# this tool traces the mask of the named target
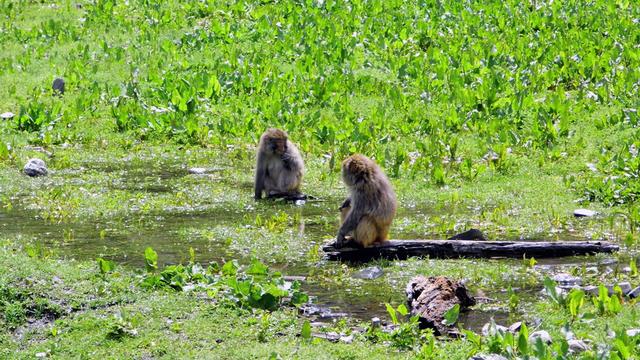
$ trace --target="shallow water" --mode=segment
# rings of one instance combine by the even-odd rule
[[[273,211],[273,207],[248,206],[243,210],[230,210],[222,203],[197,208],[169,209],[155,214],[135,212],[123,219],[89,221],[75,220],[56,223],[38,218],[37,212],[18,205],[11,210],[0,207],[0,237],[19,237],[27,241],[39,243],[63,256],[81,259],[92,259],[103,257],[134,266],[144,265],[143,252],[150,245],[159,253],[161,264],[185,262],[189,260],[189,247],[194,249],[200,262],[237,260],[243,263],[250,260],[249,252],[239,252],[220,239],[200,235],[198,231],[209,231],[218,227],[236,228],[243,225],[243,221],[261,216],[267,218]],[[61,171],[56,174],[56,181],[80,187],[82,182],[75,181],[78,174],[91,172],[110,173],[107,188],[145,194],[176,193],[180,190],[180,179],[189,176],[186,168],[177,162],[167,161],[160,165],[148,167],[143,163],[128,163],[114,164],[97,162],[84,165],[81,169]],[[365,321],[376,316],[386,318],[385,302],[400,303],[404,301],[404,285],[399,285],[395,293],[387,294],[367,290],[366,285],[345,284],[338,288],[334,284],[306,283],[303,288],[312,296],[314,305],[329,309],[334,314],[344,313]],[[298,206],[273,204],[286,213],[301,219],[291,230],[299,241],[319,244],[333,236],[337,226],[337,205],[341,199],[337,197]],[[310,261],[304,256],[295,256],[285,261],[275,260],[268,264],[286,275],[305,276],[318,267],[337,267],[336,263]],[[477,330],[492,317],[503,321],[509,314],[497,312],[472,311],[461,315],[460,322],[466,327]],[[393,236],[400,239],[435,239],[439,236],[420,233],[414,228],[398,226]],[[433,215],[433,208],[399,209],[398,218],[421,220]],[[543,260],[542,265],[555,266],[582,261],[570,258]],[[579,235],[582,231],[574,229],[570,232],[555,234],[565,240],[584,240]],[[226,184],[236,187],[251,192],[251,183]],[[216,181],[215,175],[193,179],[193,181]],[[527,240],[515,236],[501,238],[501,240]],[[542,234],[531,239],[550,238]],[[436,209],[441,214],[446,214],[447,209]],[[307,251],[310,245],[304,243],[303,249]]]

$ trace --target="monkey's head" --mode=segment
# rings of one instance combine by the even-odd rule
[[[342,162],[342,177],[345,184],[349,187],[355,187],[369,182],[376,167],[374,162],[366,156],[359,154],[354,154]]]
[[[286,132],[280,129],[270,128],[262,135],[261,140],[262,145],[264,150],[268,153],[274,154],[280,156],[286,153],[287,149],[287,144],[288,136]]]

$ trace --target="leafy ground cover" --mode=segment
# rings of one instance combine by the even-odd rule
[[[637,358],[638,339],[626,331],[638,327],[637,302],[614,293],[557,292],[548,278],[561,271],[580,277],[585,285],[612,285],[626,281],[638,286],[638,113],[640,7],[629,1],[558,2],[484,1],[443,2],[361,1],[166,1],[158,5],[147,1],[0,1],[0,113],[14,113],[0,119],[0,349],[2,357],[57,357],[382,358],[468,358],[471,354],[495,352],[514,358]],[[344,194],[337,172],[340,159],[355,151],[374,157],[391,177],[401,204],[393,229],[393,238],[443,238],[472,226],[483,229],[492,239],[606,239],[622,245],[619,254],[551,261],[413,259],[362,265],[335,264],[322,261],[320,245],[336,234],[338,205]],[[458,340],[436,339],[402,316],[403,286],[414,274],[443,275],[466,280],[474,294],[491,299],[459,317],[459,326],[473,330]],[[322,200],[299,206],[251,200],[253,150],[262,129],[272,126],[285,128],[304,153],[307,168],[304,189]],[[311,302],[350,315],[312,330],[354,335],[352,344],[309,338],[311,318],[299,314],[298,307],[307,294]],[[503,325],[522,319],[527,325],[515,334],[476,335],[492,316]],[[19,174],[24,162],[34,156],[43,157],[52,171],[49,177],[34,179]],[[369,281],[353,278],[354,273],[371,264],[384,268],[384,277]],[[567,353],[568,339],[587,340],[588,350],[580,355]],[[528,339],[530,332],[547,329],[554,342],[547,346]],[[66,94],[54,97],[49,85],[57,75],[66,79]],[[578,206],[600,211],[595,219],[575,219],[571,212]],[[396,326],[390,334],[368,326],[375,315]],[[214,170],[207,176],[187,175],[187,167],[204,166]],[[278,274],[305,276],[300,286]]]

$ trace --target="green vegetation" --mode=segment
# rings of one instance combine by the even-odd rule
[[[622,296],[621,281],[637,286],[640,171],[638,121],[640,65],[640,7],[631,1],[335,1],[331,0],[283,1],[54,1],[0,0],[0,114],[14,112],[0,121],[0,357],[120,358],[468,358],[471,354],[496,352],[511,358],[635,359],[640,337],[626,332],[639,326],[637,301]],[[621,244],[619,254],[548,261],[484,259],[382,261],[362,265],[329,263],[321,259],[321,244],[336,235],[337,208],[345,193],[337,173],[341,159],[355,151],[374,157],[391,177],[401,205],[392,230],[394,238],[443,238],[471,227],[481,228],[492,239],[605,239]],[[306,158],[304,190],[321,200],[300,205],[252,201],[253,148],[265,127],[285,128]],[[445,341],[417,328],[417,319],[408,317],[403,294],[404,285],[415,273],[465,279],[473,294],[489,299],[466,314],[452,307],[445,320],[459,327],[465,338]],[[556,272],[569,273],[598,288],[596,294],[577,289],[560,291],[551,279]],[[316,315],[302,315],[300,307],[306,301],[350,316],[317,324]],[[46,178],[29,178],[19,173],[26,160],[42,157],[52,171]],[[354,273],[373,264],[382,267],[385,275],[372,281],[353,278]],[[484,336],[479,329],[485,322],[506,325],[522,320],[526,325],[511,333],[492,325]],[[576,206],[600,211],[598,218],[578,219],[571,215]],[[66,79],[66,94],[54,96],[50,85],[56,76]],[[551,345],[528,337],[537,329],[550,332]],[[587,351],[569,354],[572,339],[585,339]],[[334,332],[347,338],[334,343],[315,336]],[[206,176],[187,175],[190,166],[210,168]],[[370,324],[375,315],[394,326],[390,330]],[[286,278],[291,275],[305,276],[301,282]]]

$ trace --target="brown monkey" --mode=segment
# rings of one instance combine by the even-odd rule
[[[397,205],[396,196],[388,179],[377,164],[366,156],[355,154],[345,160],[342,164],[342,178],[349,191],[349,196],[343,203],[340,209],[341,213],[342,223],[337,236],[336,247],[343,247],[349,240],[345,237],[350,236],[354,244],[365,248],[376,243],[381,243],[387,240],[388,232],[396,211]]]
[[[264,190],[267,197],[298,197],[303,195],[299,192],[304,169],[304,164],[301,156],[296,146],[288,140],[288,135],[284,130],[269,128],[262,135],[258,146],[257,157],[257,164],[255,176],[255,199],[260,199]]]

